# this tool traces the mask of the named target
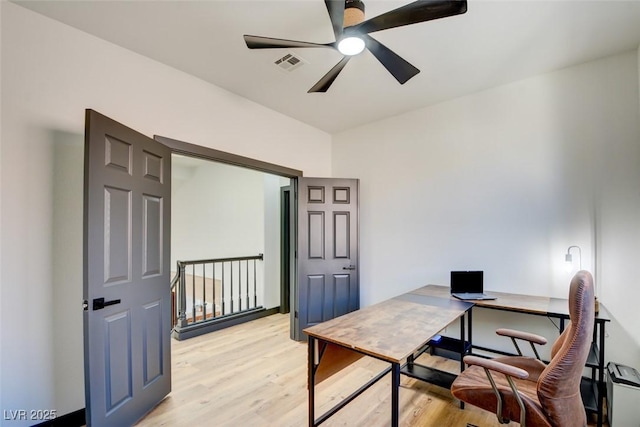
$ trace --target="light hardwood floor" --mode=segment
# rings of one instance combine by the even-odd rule
[[[144,426],[283,426],[299,427],[307,425],[307,345],[289,340],[289,315],[275,315],[184,341],[172,341],[173,392],[137,425]],[[499,426],[494,415],[467,405],[463,411],[448,390],[402,376],[400,394],[400,422],[402,426],[431,426],[436,427]],[[322,426],[388,426],[390,419],[390,375],[388,375],[328,420]],[[349,394],[389,364],[368,358],[362,358],[351,366],[326,380],[317,387],[317,414],[323,413],[340,399]],[[427,363],[439,365],[441,369],[456,370],[459,362],[433,357]]]

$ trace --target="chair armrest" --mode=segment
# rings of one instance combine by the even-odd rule
[[[520,339],[537,344],[542,345],[547,344],[547,339],[539,335],[511,329],[500,328],[496,330],[496,334],[503,336]]]
[[[526,409],[523,401],[512,378],[527,379],[529,375],[528,372],[520,368],[502,363],[494,360],[481,358],[476,356],[465,356],[463,360],[469,365],[475,365],[483,368],[491,385],[497,400],[497,404],[496,415],[500,424],[506,424],[510,421],[502,417],[503,399],[490,371],[499,372],[505,375],[514,396],[520,408],[520,423],[521,427],[526,427]]]
[[[499,372],[505,375],[521,379],[527,379],[529,375],[528,372],[523,369],[519,368],[496,361],[475,356],[465,356],[463,360],[466,364],[470,365],[474,365],[497,372]]]

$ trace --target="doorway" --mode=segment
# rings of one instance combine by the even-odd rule
[[[303,329],[314,324],[331,319],[359,308],[359,219],[359,183],[357,179],[317,178],[303,178],[300,171],[156,135],[155,140],[169,147],[173,154],[189,156],[262,172],[290,179],[289,200],[289,255],[284,257],[289,259],[290,318],[291,338],[297,341],[305,340]],[[278,236],[274,236],[270,241],[279,241]],[[200,330],[204,334],[210,330]],[[303,194],[298,198],[299,191]]]
[[[280,226],[280,261],[281,265],[280,270],[280,314],[286,314],[290,312],[291,286],[292,259],[291,254],[291,241],[292,237],[291,216],[292,211],[291,194],[292,185],[281,187],[280,198],[280,215],[281,219]]]
[[[294,231],[292,221],[292,179],[302,175],[302,172],[167,138],[156,136],[155,140],[171,148],[173,168],[172,241],[171,245],[173,278],[179,270],[188,283],[174,282],[176,307],[174,338],[185,339],[279,312],[288,314],[291,291],[289,287],[295,282],[291,266],[295,262],[292,251]],[[179,267],[178,261],[186,267],[186,272]],[[197,264],[206,259],[214,262]]]

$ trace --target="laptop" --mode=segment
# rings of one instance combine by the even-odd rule
[[[483,271],[451,271],[450,281],[451,289],[451,295],[456,298],[463,300],[494,300],[497,298],[483,293]]]

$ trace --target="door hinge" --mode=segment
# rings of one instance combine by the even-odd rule
[[[88,302],[87,300],[83,300],[82,306],[83,310],[83,311],[87,311],[89,306]]]
[[[298,311],[294,311],[294,318],[296,318],[297,320],[298,316]]]

